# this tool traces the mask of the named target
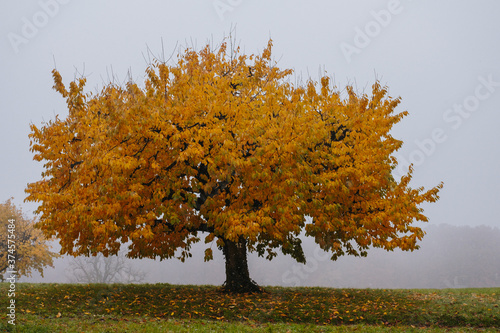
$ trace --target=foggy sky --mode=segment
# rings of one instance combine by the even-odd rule
[[[500,152],[497,146],[500,141],[500,133],[497,128],[500,123],[500,3],[493,1],[416,1],[406,0],[374,1],[277,1],[222,0],[169,1],[26,0],[22,1],[1,1],[0,6],[0,155],[0,202],[10,198],[29,215],[37,205],[24,203],[26,184],[41,179],[42,164],[32,160],[28,136],[30,122],[38,126],[43,122],[67,115],[64,99],[52,89],[51,71],[55,66],[62,74],[65,85],[81,74],[88,78],[87,91],[95,91],[109,80],[112,75],[125,82],[129,69],[135,82],[142,82],[146,66],[148,49],[155,55],[170,55],[179,45],[200,48],[211,40],[216,44],[232,30],[245,53],[259,53],[271,37],[274,43],[273,53],[281,68],[294,68],[297,77],[317,79],[321,69],[333,77],[340,90],[348,83],[368,93],[375,79],[388,86],[391,97],[403,97],[398,111],[408,110],[410,115],[394,128],[393,135],[406,143],[397,155],[403,167],[407,161],[415,164],[414,186],[433,187],[443,180],[445,185],[438,203],[424,207],[432,224],[500,226],[497,210],[500,184]]]

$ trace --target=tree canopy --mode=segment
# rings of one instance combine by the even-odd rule
[[[268,45],[259,55],[246,55],[224,43],[214,49],[208,46],[199,51],[188,49],[180,53],[174,64],[155,61],[147,68],[144,84],[129,82],[123,86],[110,83],[97,93],[84,93],[85,77],[75,80],[66,88],[58,71],[53,71],[54,87],[66,100],[69,113],[65,120],[57,117],[40,127],[31,124],[31,147],[36,161],[46,161],[41,180],[27,186],[28,200],[39,202],[40,226],[46,236],[59,238],[63,253],[73,255],[117,254],[121,243],[130,243],[128,256],[167,259],[175,256],[182,260],[190,256],[191,245],[203,238],[207,245],[205,260],[211,260],[214,242],[226,256],[226,288],[236,291],[253,289],[246,262],[247,249],[271,260],[279,250],[301,262],[305,262],[299,235],[313,236],[322,249],[331,253],[333,259],[345,254],[364,255],[370,246],[388,249],[414,250],[425,233],[413,221],[428,221],[421,207],[422,202],[436,202],[441,184],[429,190],[410,188],[411,170],[400,179],[394,179],[391,173],[398,163],[393,154],[403,143],[392,137],[390,131],[408,112],[394,113],[401,99],[388,96],[387,88],[375,82],[370,96],[358,93],[348,86],[343,97],[327,76],[301,84],[291,82],[292,69],[279,69],[271,55],[272,41]]]
[[[38,271],[43,277],[43,268],[47,266],[53,267],[53,259],[58,254],[51,252],[46,239],[41,231],[35,227],[35,220],[27,218],[23,213],[21,209],[16,208],[10,199],[5,202],[0,204],[0,227],[2,230],[0,233],[0,247],[2,251],[0,253],[0,281],[10,277],[10,274],[5,275],[6,272],[16,271],[15,275],[16,279],[20,276],[31,276],[33,271]]]

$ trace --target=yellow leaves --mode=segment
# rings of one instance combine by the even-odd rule
[[[56,69],[52,70],[53,80],[54,78],[54,84],[53,88],[58,92],[64,97],[66,97],[68,94],[63,83],[62,82],[62,78],[60,74]]]
[[[142,239],[149,240],[153,238],[155,236],[154,235],[149,225],[147,225],[143,227],[139,227],[138,229],[131,233],[131,236],[130,236],[132,240],[138,239]]]
[[[205,243],[209,243],[213,241],[215,237],[215,234],[213,233],[209,233],[205,238]]]
[[[205,249],[205,253],[204,260],[205,262],[211,260],[213,260],[213,256],[212,249],[208,248],[209,249]]]
[[[0,243],[5,244],[4,252],[0,254],[0,267],[6,268],[13,263],[15,266],[10,269],[17,271],[20,275],[29,276],[35,270],[43,275],[43,267],[53,265],[53,259],[59,256],[55,253],[51,252],[49,247],[46,242],[47,240],[39,229],[35,228],[36,221],[28,219],[25,217],[21,209],[16,208],[9,199],[4,203],[0,203],[0,226],[5,231],[0,234]],[[15,226],[9,228],[8,225]],[[7,251],[8,248],[13,251]]]
[[[299,233],[304,226],[304,216],[312,216],[314,225],[306,226],[307,232],[335,253],[342,253],[342,247],[353,242],[363,247],[371,242],[379,247],[412,249],[421,230],[407,228],[414,219],[426,221],[419,208],[420,203],[437,201],[440,185],[428,191],[410,188],[411,173],[397,181],[388,176],[396,162],[391,154],[402,144],[387,133],[406,113],[393,113],[400,100],[387,97],[387,88],[375,82],[370,96],[356,94],[352,87],[347,87],[348,98],[344,100],[325,75],[318,83],[310,80],[303,86],[286,81],[292,70],[281,70],[271,60],[272,40],[260,55],[244,55],[237,48],[229,51],[224,43],[216,51],[207,46],[200,51],[188,50],[178,56],[178,62],[171,65],[155,62],[147,68],[144,86],[130,83],[123,87],[109,84],[97,95],[83,94],[84,79],[76,80],[66,89],[58,72],[53,70],[54,88],[66,99],[70,113],[66,120],[57,119],[40,127],[31,126],[30,144],[36,160],[45,161],[44,180],[27,185],[28,200],[40,202],[41,227],[46,235],[58,234],[68,254],[79,236],[79,250],[84,251],[86,246],[104,250],[118,238],[132,240],[135,255],[170,257],[179,246],[187,252],[197,230],[210,231],[204,241],[211,242],[216,238],[218,247],[224,244],[223,239],[235,240],[240,237],[267,245],[271,241],[281,242]],[[398,233],[409,233],[408,238],[398,237]],[[211,251],[207,251],[204,258],[211,258]]]
[[[220,238],[218,238],[216,242],[217,246],[221,248],[224,247],[224,240]]]

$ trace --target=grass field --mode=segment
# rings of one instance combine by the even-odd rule
[[[32,284],[17,283],[15,296],[16,316],[15,326],[8,323],[9,285],[3,282],[0,286],[0,302],[3,310],[0,314],[0,332],[216,332],[382,332],[392,331],[419,332],[423,330],[430,332],[462,332],[475,331],[500,332],[500,289],[396,290],[267,287],[264,294],[229,295],[221,293],[216,286],[183,286],[163,284],[127,285]]]

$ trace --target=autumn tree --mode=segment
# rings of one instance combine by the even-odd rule
[[[0,235],[0,281],[11,276],[4,276],[6,272],[15,271],[16,279],[20,276],[31,276],[32,272],[36,270],[43,276],[43,268],[47,266],[53,267],[53,258],[58,255],[50,250],[49,246],[41,230],[34,227],[35,221],[26,217],[23,213],[21,209],[16,208],[10,199],[5,202],[0,204],[0,228],[2,228]]]
[[[31,147],[36,161],[46,161],[41,181],[27,185],[28,201],[39,202],[40,227],[48,237],[57,236],[60,240],[62,253],[73,255],[116,254],[122,243],[130,242],[128,256],[134,258],[178,258],[183,260],[190,256],[191,245],[203,238],[207,246],[205,260],[211,260],[214,244],[223,251],[226,263],[225,289],[229,291],[256,291],[260,288],[250,279],[247,263],[247,250],[271,260],[279,250],[302,263],[306,261],[301,246],[300,232],[313,237],[322,249],[330,252],[333,260],[342,255],[365,255],[368,247],[413,250],[425,233],[413,221],[427,221],[420,204],[437,201],[441,184],[429,190],[410,188],[411,170],[402,179],[394,179],[391,173],[398,163],[392,155],[403,143],[390,135],[391,127],[402,119],[406,112],[393,112],[401,99],[388,97],[386,88],[375,82],[370,96],[357,93],[347,86],[345,97],[332,86],[328,77],[302,84],[290,83],[291,69],[279,69],[271,58],[271,41],[260,55],[245,55],[237,48],[228,48],[225,42],[215,49],[207,46],[200,51],[184,50],[172,64],[156,61],[148,68],[142,86],[130,81],[124,87],[109,83],[98,93],[84,93],[85,78],[77,79],[66,88],[59,73],[53,70],[54,88],[66,99],[69,115],[63,119],[57,117],[40,127],[31,124]]]

